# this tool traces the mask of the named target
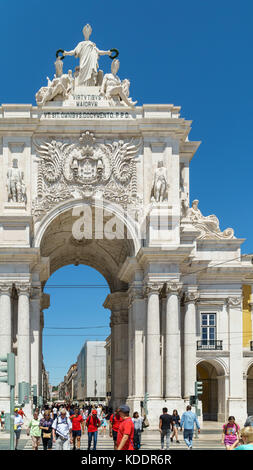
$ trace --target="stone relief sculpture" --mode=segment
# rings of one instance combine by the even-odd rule
[[[228,228],[222,232],[221,231],[219,225],[219,220],[215,215],[203,216],[201,212],[198,208],[199,200],[194,200],[192,203],[192,207],[187,209],[186,218],[190,219],[192,224],[200,231],[200,235],[196,238],[201,239],[216,239],[214,238],[223,239],[230,239],[234,238],[234,231],[232,228]]]
[[[134,141],[126,142],[121,140],[113,143],[97,144],[93,133],[87,131],[80,136],[79,144],[66,142],[54,139],[34,145],[40,158],[38,177],[38,196],[34,204],[34,213],[41,214],[59,202],[68,198],[103,197],[111,201],[128,204],[136,199],[136,190],[135,186],[136,172],[134,157],[140,148],[140,142],[134,143]]]
[[[129,91],[130,83],[128,79],[124,79],[122,82],[117,75],[120,63],[118,59],[114,59],[111,65],[111,73],[107,74],[104,76],[100,92],[100,94],[105,96],[111,103],[115,105],[124,103],[127,106],[134,106],[138,101],[133,102],[131,98],[129,98]]]
[[[55,78],[51,81],[47,76],[48,83],[47,87],[43,87],[37,92],[36,97],[36,101],[38,105],[43,105],[47,102],[55,99],[58,100],[62,100],[68,98],[73,88],[73,83],[74,79],[72,76],[72,72],[70,69],[67,74],[63,74],[59,76],[59,69],[56,73]]]
[[[14,159],[12,163],[14,163],[12,167],[8,169],[7,176],[7,184],[8,198],[8,202],[26,203],[27,198],[26,195],[26,187],[24,181],[24,174],[18,167],[18,163],[16,159]]]
[[[153,177],[151,193],[151,201],[154,201],[158,203],[164,202],[167,200],[168,194],[167,195],[169,185],[168,185],[166,168],[163,166],[163,162],[159,161]]]
[[[69,56],[73,55],[79,59],[79,64],[78,85],[92,86],[96,86],[98,64],[98,60],[100,55],[106,55],[111,56],[111,50],[104,51],[97,48],[96,44],[89,40],[92,30],[91,26],[88,23],[83,29],[83,33],[85,40],[77,44],[74,50],[68,51],[64,51],[63,56]]]

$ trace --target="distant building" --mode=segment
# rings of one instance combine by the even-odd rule
[[[73,364],[72,364],[69,369],[67,375],[65,379],[66,388],[65,397],[68,401],[72,401],[76,398],[74,395],[74,382],[76,373],[77,363]]]
[[[77,401],[105,401],[106,395],[106,358],[105,341],[87,341],[84,345],[77,359]]]

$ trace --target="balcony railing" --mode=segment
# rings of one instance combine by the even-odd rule
[[[201,341],[197,341],[197,350],[222,350],[222,340],[199,340]]]

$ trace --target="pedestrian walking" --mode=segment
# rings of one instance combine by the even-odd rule
[[[51,416],[50,410],[46,410],[45,409],[43,418],[40,421],[40,428],[42,432],[42,436],[43,450],[52,450],[52,430],[53,420]]]
[[[0,416],[1,429],[4,430],[5,424],[5,414],[3,410],[2,409]]]
[[[193,444],[192,440],[193,442],[194,423],[198,429],[198,433],[200,433],[200,426],[197,417],[195,413],[191,411],[191,407],[192,406],[188,405],[185,412],[182,415],[180,423],[180,428],[181,432],[183,427],[185,429],[184,430],[183,434],[185,442],[189,450],[192,450]]]
[[[86,423],[86,425],[88,429],[88,450],[90,450],[91,445],[93,439],[93,450],[96,450],[97,441],[98,429],[100,427],[101,423],[97,416],[97,410],[95,409],[93,409],[91,415],[87,418]]]
[[[56,444],[56,450],[70,450],[70,443],[71,445],[73,441],[72,438],[72,424],[70,420],[66,415],[66,409],[62,407],[60,415],[54,421],[52,426],[53,432],[53,440]]]
[[[117,436],[120,424],[123,420],[121,416],[120,415],[120,411],[118,407],[113,415],[113,413],[112,413],[109,420],[109,434],[111,438],[112,436],[114,443],[114,450],[118,449],[117,448]]]
[[[25,412],[24,414],[23,408],[21,405],[20,408],[18,412],[19,414],[22,418],[24,421],[24,417],[26,417]]]
[[[221,443],[225,445],[226,449],[227,450],[231,450],[236,446],[239,441],[240,437],[240,433],[239,432],[240,428],[238,424],[235,423],[235,417],[233,416],[229,416],[228,421],[227,423],[223,425],[223,428],[222,439]]]
[[[249,415],[251,416],[248,416],[245,422],[244,427],[247,427],[252,426],[253,428],[253,415]]]
[[[56,406],[54,406],[52,410],[53,414],[53,419],[55,420],[57,418],[58,414],[58,410]]]
[[[106,415],[103,409],[101,416],[101,436],[106,437],[106,432],[107,424]]]
[[[122,421],[120,424],[117,435],[117,450],[134,450],[134,441],[133,443],[134,435],[134,424],[131,417],[129,416],[130,410],[129,406],[127,405],[121,405],[119,408],[119,412],[121,419],[122,417]]]
[[[145,416],[143,417],[139,416],[139,413],[134,411],[132,420],[134,424],[134,448],[135,450],[139,450],[141,446],[141,433],[143,430],[143,423]]]
[[[21,432],[21,428],[24,423],[24,422],[22,418],[19,414],[18,412],[19,410],[20,409],[16,408],[14,410],[14,431],[16,439],[15,446],[15,450],[19,449],[18,448],[18,442],[20,438]]]
[[[171,437],[170,439],[172,443],[173,441],[173,440],[174,435],[176,439],[176,443],[180,443],[180,441],[178,439],[178,430],[180,426],[180,417],[177,410],[175,410],[177,409],[173,410],[173,415],[172,413],[173,421],[173,432]]]
[[[41,435],[40,421],[39,418],[38,413],[39,412],[35,411],[32,419],[29,423],[28,426],[27,433],[28,437],[30,434],[32,441],[33,450],[37,451],[40,443]]]
[[[240,434],[243,442],[244,443],[240,444],[231,450],[253,450],[253,428],[252,426],[248,426],[243,428],[242,427]]]
[[[166,436],[166,449],[169,449],[170,441],[170,434],[172,430],[173,432],[173,419],[172,415],[168,414],[168,410],[165,406],[162,411],[164,412],[161,416],[160,414],[159,425],[159,430],[161,434],[161,449],[164,449],[164,439]]]
[[[84,432],[84,420],[82,414],[80,413],[78,408],[74,408],[74,414],[70,415],[70,419],[72,423],[72,430],[73,446],[73,450],[76,450],[76,440],[77,442],[77,450],[80,450],[81,436]]]

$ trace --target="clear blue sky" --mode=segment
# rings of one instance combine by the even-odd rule
[[[46,84],[46,76],[52,77],[54,73],[55,52],[59,49],[71,50],[82,38],[82,27],[88,22],[92,25],[93,31],[91,39],[102,49],[118,48],[120,63],[119,77],[128,77],[131,82],[131,95],[139,103],[171,103],[182,106],[181,116],[193,121],[190,140],[202,140],[201,145],[191,164],[191,200],[199,198],[199,206],[204,215],[217,214],[222,229],[233,226],[236,237],[247,238],[241,251],[253,253],[252,195],[252,176],[253,172],[252,149],[253,63],[252,57],[253,39],[253,0],[151,0],[130,0],[126,1],[104,0],[59,0],[0,0],[1,28],[1,74],[0,103],[35,103],[34,95],[40,87]],[[45,361],[52,377],[62,377],[61,369],[54,369],[53,365],[67,366],[74,362],[82,342],[77,338],[61,338],[61,345],[52,347],[52,336],[46,339]],[[63,323],[69,326],[67,315],[76,301],[75,311],[79,311],[79,305],[83,306],[84,292],[75,292],[75,301],[72,292],[52,294],[52,306],[46,314],[46,326]],[[80,317],[73,315],[70,321],[86,325],[90,323],[89,314],[96,311],[96,322],[102,325],[110,322],[103,308],[97,309],[95,300],[101,303],[105,296],[93,289],[91,297],[85,290],[85,311],[80,309]],[[58,271],[49,283],[67,283],[68,278],[83,269],[83,280],[90,281],[90,268],[69,268]],[[101,57],[99,67],[108,72],[110,63],[108,57]],[[64,63],[65,70],[77,63],[73,58],[65,58]],[[54,360],[52,350],[57,355],[60,349],[61,364]],[[64,348],[64,340],[68,343],[69,348]],[[69,305],[65,297],[69,295]]]

